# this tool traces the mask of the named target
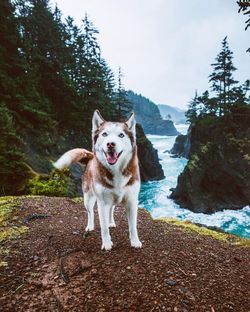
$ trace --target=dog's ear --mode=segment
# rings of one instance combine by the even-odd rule
[[[101,124],[105,122],[105,121],[98,110],[95,110],[93,115],[92,122],[92,131],[93,133],[99,128]]]
[[[136,125],[135,116],[133,112],[131,115],[126,122],[125,122],[130,130],[133,134],[134,138],[136,137]]]

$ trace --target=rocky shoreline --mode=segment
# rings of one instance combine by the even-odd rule
[[[202,119],[190,128],[187,136],[177,137],[176,143],[171,151],[178,157],[188,157],[189,160],[183,172],[179,175],[177,186],[170,196],[173,199],[181,206],[189,209],[195,212],[210,213],[227,209],[240,209],[250,204],[250,142],[249,115],[246,113],[245,118],[231,117],[229,122],[226,118],[220,118],[212,117]]]

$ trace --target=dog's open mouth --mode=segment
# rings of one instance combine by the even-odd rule
[[[108,163],[111,165],[114,165],[115,164],[122,153],[122,151],[119,153],[114,152],[116,151],[107,151],[109,152],[104,152],[106,158]]]

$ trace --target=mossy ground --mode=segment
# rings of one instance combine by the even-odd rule
[[[177,226],[185,231],[189,231],[194,232],[200,235],[203,235],[208,236],[214,239],[222,241],[233,245],[237,245],[246,247],[250,247],[250,240],[238,237],[237,236],[225,233],[218,232],[214,230],[209,229],[205,227],[196,225],[189,221],[182,221],[172,218],[159,218],[157,220],[169,223],[170,224]]]
[[[20,204],[17,197],[7,196],[9,197],[0,197],[0,242],[9,239],[17,238],[28,231],[28,227],[22,225],[20,221],[19,219],[18,221],[18,208]],[[2,249],[0,249],[0,254],[2,253]]]
[[[69,169],[65,169],[61,171],[55,169],[51,171],[50,175],[37,175],[30,179],[27,185],[26,192],[32,195],[38,195],[62,197],[73,197],[77,195],[76,187],[72,181],[70,171]]]
[[[83,204],[83,197],[75,197],[71,199],[74,203],[79,204]]]

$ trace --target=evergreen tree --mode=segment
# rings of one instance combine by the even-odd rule
[[[77,79],[79,92],[84,108],[84,115],[87,122],[90,126],[93,111],[97,109],[101,110],[105,118],[110,118],[112,111],[112,98],[114,85],[112,73],[105,61],[101,58],[100,48],[97,41],[97,37],[98,31],[90,21],[86,14],[83,23],[83,28],[81,34],[79,34],[77,39],[78,43],[78,49],[79,49],[77,65],[79,74]]]
[[[250,80],[246,80],[244,84],[237,87],[234,87],[232,90],[232,94],[234,98],[233,100],[234,102],[234,106],[237,105],[250,105],[250,97],[249,93],[250,89]]]
[[[25,184],[30,174],[29,169],[25,163],[25,159],[24,155],[22,151],[22,141],[17,135],[12,117],[9,111],[4,103],[0,103],[0,131],[1,135],[0,146],[0,161],[1,165],[0,170],[0,196],[11,194],[19,194],[24,190]]]
[[[76,98],[75,90],[72,86],[68,77],[65,65],[70,57],[69,51],[65,44],[66,34],[60,18],[60,11],[56,7],[54,14],[51,10],[48,0],[22,0],[18,2],[19,8],[20,32],[22,36],[22,41],[23,45],[22,52],[29,66],[29,75],[32,75],[36,81],[39,92],[47,98],[44,105],[41,109],[50,114],[59,122],[61,129],[64,129],[71,125],[71,113],[75,106]]]
[[[232,61],[233,57],[233,52],[229,48],[227,40],[227,37],[225,37],[222,42],[222,49],[216,58],[216,62],[211,65],[215,69],[209,77],[209,80],[212,84],[211,88],[215,93],[217,98],[219,109],[219,115],[221,116],[222,114],[227,112],[229,108],[232,103],[232,93],[231,91],[233,86],[238,83],[233,77],[233,73],[236,69],[234,66]]]
[[[24,163],[24,156],[21,150],[22,148],[21,141],[16,132],[16,125],[12,116],[16,116],[18,111],[22,110],[22,104],[23,96],[20,89],[20,84],[23,71],[23,67],[18,50],[20,43],[18,29],[14,13],[14,8],[10,1],[6,0],[0,1],[0,20],[1,24],[0,31],[0,131],[1,135],[0,144],[0,161],[1,165],[0,172],[0,195],[4,195],[12,193],[17,193],[21,191],[23,183],[27,176],[27,168]]]
[[[200,115],[203,116],[207,114],[213,115],[217,115],[216,114],[218,111],[217,99],[213,97],[214,98],[210,98],[209,92],[206,90],[202,95],[198,97],[198,102],[199,102],[201,107],[200,110]]]
[[[65,41],[66,46],[68,47],[69,57],[66,64],[66,68],[65,69],[69,77],[72,84],[73,84],[77,91],[79,91],[78,89],[78,85],[81,81],[79,74],[79,58],[81,57],[83,49],[83,40],[79,40],[81,31],[74,23],[74,19],[70,16],[66,18],[65,26],[64,24],[66,36]],[[79,47],[80,42],[82,45]]]
[[[196,90],[194,98],[189,102],[188,106],[188,110],[187,110],[185,115],[186,115],[188,121],[192,124],[196,122],[199,113],[199,109],[200,101],[198,99],[198,95]]]
[[[250,4],[249,0],[239,0],[238,2],[237,0],[238,7],[239,5],[238,13],[240,13],[242,11],[244,15],[248,15],[248,18],[245,23],[246,23],[245,30],[247,30],[250,25]]]
[[[0,2],[0,20],[1,24],[0,31],[0,101],[4,101],[8,108],[15,111],[20,109],[20,101],[17,94],[20,94],[19,82],[23,71],[23,68],[18,51],[20,44],[20,40],[16,21],[14,15],[14,8],[9,0],[4,0]]]
[[[245,25],[245,30],[247,30],[250,26],[250,4],[249,0],[239,0],[241,1],[237,1],[239,7],[238,12],[239,14],[242,11],[244,15],[248,16],[247,17],[247,20],[245,21],[246,27]],[[249,49],[248,47],[247,52],[250,52],[250,48]]]
[[[127,93],[122,83],[122,75],[121,68],[119,68],[118,79],[118,84],[115,96],[115,111],[114,116],[115,120],[121,121],[122,120],[127,118],[131,112],[133,108],[133,107],[129,100],[128,99]]]

